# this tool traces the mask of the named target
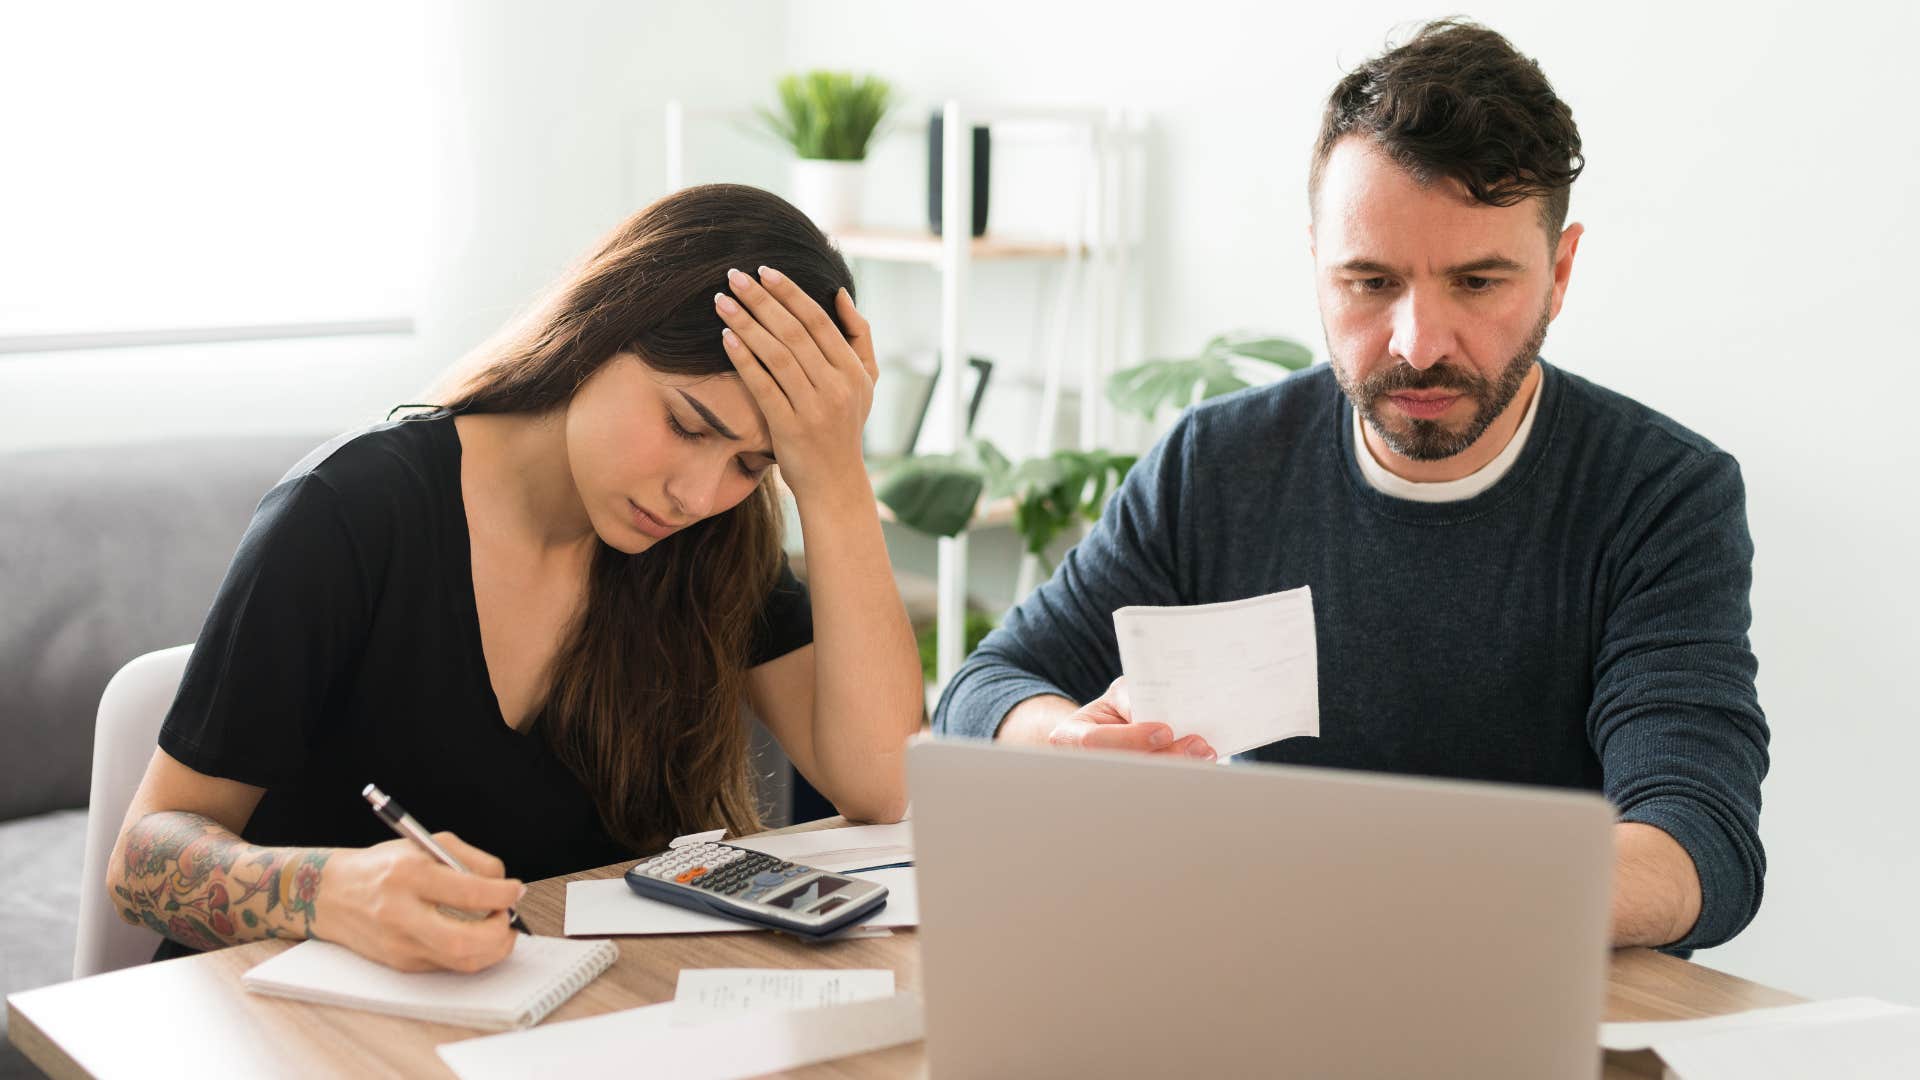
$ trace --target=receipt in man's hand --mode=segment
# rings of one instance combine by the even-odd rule
[[[1222,757],[1295,736],[1319,734],[1316,636],[1310,588],[1304,587],[1237,601],[1180,607],[1129,606],[1115,610],[1113,618],[1134,721],[1168,723],[1176,737],[1198,733]]]

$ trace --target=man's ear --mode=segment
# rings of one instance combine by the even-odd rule
[[[1557,243],[1554,256],[1551,309],[1549,319],[1557,318],[1563,305],[1577,249],[1584,232],[1584,226],[1579,223],[1573,223],[1564,229]]]

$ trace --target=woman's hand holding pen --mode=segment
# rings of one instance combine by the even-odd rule
[[[508,911],[526,891],[522,882],[505,877],[502,861],[464,842],[451,832],[438,832],[433,838],[468,869],[465,873],[442,864],[410,840],[397,839],[362,849],[337,849],[326,863],[316,899],[312,935],[338,944],[401,971],[450,970],[468,972],[484,969],[511,954],[518,934],[510,927]],[[465,919],[442,910],[487,912],[484,918]]]
[[[715,307],[724,323],[723,346],[765,416],[781,474],[803,512],[816,499],[842,494],[871,506],[872,496],[863,461],[860,435],[871,405],[877,369],[870,327],[843,288],[833,300],[840,325],[796,284],[773,268],[759,267],[758,279],[738,270],[729,271],[728,282],[732,295],[716,294]]]

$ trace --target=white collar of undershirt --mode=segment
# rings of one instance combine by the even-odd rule
[[[1495,458],[1468,476],[1451,481],[1414,482],[1395,475],[1378,462],[1367,447],[1362,419],[1356,409],[1352,410],[1355,450],[1359,467],[1370,487],[1389,496],[1412,501],[1434,503],[1461,501],[1481,494],[1507,473],[1518,458],[1529,436],[1543,393],[1544,385],[1537,385],[1523,419],[1506,446]]]

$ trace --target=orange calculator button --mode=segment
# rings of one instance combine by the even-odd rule
[[[675,878],[677,883],[686,884],[707,873],[709,868],[705,866],[699,866],[688,869]]]

